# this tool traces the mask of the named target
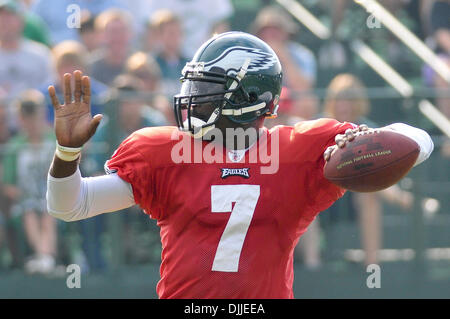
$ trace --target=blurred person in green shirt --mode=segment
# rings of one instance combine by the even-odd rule
[[[17,109],[20,129],[18,134],[10,139],[5,148],[5,154],[3,158],[3,187],[5,195],[14,204],[11,208],[13,214],[19,214],[23,216],[24,229],[29,245],[33,252],[33,256],[26,262],[25,268],[28,273],[49,273],[54,269],[55,263],[57,231],[56,220],[46,213],[46,184],[49,162],[53,157],[55,141],[54,135],[46,120],[45,98],[38,90],[27,90],[20,95],[17,104]]]
[[[84,174],[95,175],[104,174],[104,164],[109,159],[113,152],[128,135],[137,130],[146,127],[167,125],[167,120],[161,112],[146,103],[145,96],[139,96],[139,93],[145,93],[147,87],[142,79],[130,74],[120,74],[113,82],[114,92],[111,99],[104,108],[104,117],[94,136],[84,150],[83,161],[80,168]],[[151,222],[146,216],[142,215],[136,207],[130,207],[122,216],[122,227],[120,231],[123,236],[123,241],[125,256],[125,263],[137,263],[147,261],[155,256],[160,256],[160,242],[158,236],[149,235],[148,228]],[[82,246],[90,271],[102,271],[108,267],[108,257],[104,254],[105,248],[103,238],[107,229],[109,215],[99,215],[89,219],[79,221],[83,240]],[[146,241],[136,240],[140,233],[148,237]]]

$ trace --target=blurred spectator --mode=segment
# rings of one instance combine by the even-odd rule
[[[62,102],[63,100],[63,84],[64,74],[68,73],[72,74],[75,70],[80,70],[85,74],[89,74],[89,71],[87,67],[87,61],[88,53],[85,47],[79,42],[69,40],[62,42],[52,49],[53,61],[57,73],[56,83],[48,82],[44,85],[40,87],[41,92],[46,96],[47,110],[47,118],[49,123],[53,123],[53,107],[50,99],[47,93],[47,89],[50,84],[54,84],[57,95]],[[106,94],[107,88],[106,86],[95,79],[95,77],[90,77],[91,81],[91,92],[92,98],[91,109],[94,115],[95,114],[101,113],[103,108],[102,97]]]
[[[298,32],[298,27],[287,13],[277,7],[269,6],[261,10],[252,25],[252,32],[270,45],[279,58],[283,68],[283,85],[282,96],[280,101],[279,118],[272,123],[288,125],[303,119],[311,119],[317,112],[318,108],[317,103],[317,99],[311,91],[314,87],[316,78],[316,60],[314,55],[310,50],[298,43],[291,40],[291,37]],[[291,118],[290,122],[284,122],[285,117]]]
[[[2,166],[9,168],[3,172],[3,181],[6,196],[16,204],[12,209],[23,215],[24,230],[29,244],[33,251],[34,255],[25,265],[26,271],[30,273],[49,273],[54,269],[55,263],[57,232],[56,220],[46,212],[46,184],[49,165],[54,153],[55,140],[51,129],[47,124],[45,116],[45,100],[43,94],[36,90],[27,90],[22,93],[18,102],[18,110],[21,131],[8,142]]]
[[[51,46],[50,45],[49,31],[45,23],[39,16],[28,10],[28,7],[24,0],[0,0],[0,7],[4,6],[8,6],[17,10],[22,14],[24,26],[23,27],[23,36],[28,39],[41,43],[47,46]]]
[[[212,27],[210,31],[210,35],[211,37],[215,35],[215,34],[219,34],[231,31],[231,27],[229,19],[225,20],[221,20],[216,23],[212,25]]]
[[[140,79],[142,84],[141,94],[145,96],[145,100],[146,104],[151,106],[163,113],[169,124],[175,125],[175,121],[172,107],[166,95],[161,93],[161,71],[157,62],[152,56],[140,51],[135,53],[127,60],[126,67],[126,73]]]
[[[22,255],[19,249],[18,230],[15,223],[16,219],[12,217],[10,208],[11,204],[11,200],[6,195],[4,187],[2,183],[3,179],[3,172],[9,168],[2,166],[3,159],[6,153],[6,149],[5,146],[10,136],[10,133],[8,129],[8,121],[6,105],[6,93],[0,90],[0,252],[5,240],[12,260],[10,265],[4,265],[13,268],[20,267],[22,263]]]
[[[365,117],[369,112],[370,108],[369,101],[367,97],[366,88],[360,80],[351,74],[340,74],[334,78],[328,86],[327,91],[324,108],[325,114],[339,120],[351,122],[357,124],[366,124],[370,127],[375,127],[375,124]]]
[[[324,15],[327,16],[326,21],[330,31],[333,35],[330,39],[321,43],[317,43],[316,46],[320,76],[318,85],[326,86],[335,75],[343,71],[348,67],[349,57],[345,47],[345,43],[339,39],[338,33],[340,25],[348,8],[349,2],[346,0],[337,0],[333,1],[325,0],[315,0],[309,8],[310,10],[319,9],[321,13],[315,13],[320,17],[322,17],[321,21],[325,21]]]
[[[355,211],[346,212],[352,219],[358,217],[361,230],[361,237],[362,247],[365,252],[365,265],[379,263],[378,254],[382,244],[382,204],[380,200],[382,198],[405,209],[411,209],[413,202],[413,197],[411,193],[402,190],[395,185],[378,193],[358,193],[348,192],[334,205],[329,210],[329,218],[334,218],[338,215],[343,213],[341,204],[347,203],[348,208]],[[333,79],[327,89],[327,95],[324,104],[324,111],[326,116],[337,119],[342,122],[346,121],[356,124],[366,124],[370,127],[379,127],[364,116],[368,114],[370,106],[365,87],[359,79],[350,74],[340,74]]]
[[[165,117],[158,111],[143,103],[141,98],[137,93],[142,89],[143,85],[141,80],[133,76],[124,74],[116,78],[113,84],[113,88],[117,91],[117,96],[111,101],[103,120],[94,136],[85,148],[86,155],[82,164],[82,169],[84,173],[89,175],[100,174],[104,174],[104,163],[109,159],[113,152],[123,140],[133,132],[144,127],[153,126],[166,125]],[[105,267],[104,257],[102,254],[102,247],[101,238],[108,215],[100,215],[86,220],[80,221],[83,234],[83,249],[87,258],[88,263],[92,270],[99,270]],[[130,221],[137,218],[149,220],[135,207],[126,210],[123,216],[124,220],[124,241],[127,262],[136,250],[139,245],[146,245],[130,238],[133,231],[130,227]]]
[[[71,0],[35,0],[31,8],[32,11],[43,19],[49,28],[50,33],[51,45],[55,45],[65,40],[79,40],[78,31],[76,27],[70,27],[68,24],[71,15],[81,13],[82,10],[86,10],[95,15],[99,14],[104,11],[111,8],[118,8],[125,9],[128,7],[126,1],[114,0],[79,0],[75,2]]]
[[[36,88],[45,82],[51,82],[53,79],[53,71],[51,65],[51,58],[50,51],[43,45],[33,41],[24,38],[22,34],[24,26],[23,14],[19,6],[15,2],[9,1],[2,1],[0,7],[0,87],[7,92],[7,98],[10,101],[17,97],[23,90],[30,88]],[[11,108],[9,111],[10,121],[10,126],[15,126],[15,122]]]
[[[432,33],[431,30],[431,11],[434,4],[435,0],[419,0],[419,9],[418,7],[422,28],[422,33],[424,38],[426,39]]]
[[[123,73],[126,61],[132,50],[131,45],[133,31],[132,28],[132,16],[126,11],[118,9],[109,9],[96,17],[95,24],[95,28],[99,34],[101,42],[101,46],[97,51],[93,53],[93,59],[90,65],[90,72],[100,81],[108,85],[111,84],[115,77]]]
[[[92,144],[106,142],[105,146],[108,148],[105,152],[98,153],[94,156],[97,165],[91,166],[89,174],[102,171],[104,164],[112,154],[112,151],[117,148],[124,139],[136,130],[146,127],[166,125],[167,123],[163,114],[154,108],[145,104],[142,97],[138,94],[143,88],[143,81],[136,77],[128,74],[123,74],[114,79],[113,86],[117,96],[111,101],[103,120],[92,139]]]
[[[144,90],[148,92],[156,92],[161,90],[161,70],[157,62],[153,57],[153,56],[139,50],[129,57],[126,62],[126,68],[125,66],[126,73],[140,79]]]
[[[182,69],[188,61],[181,53],[181,46],[183,42],[183,33],[181,27],[181,23],[178,17],[174,13],[166,9],[155,11],[151,18],[152,27],[159,42],[159,50],[156,55],[156,60],[161,70],[162,78],[162,90],[166,96],[171,98],[180,91],[181,86],[180,79]]]
[[[183,17],[181,21],[184,37],[184,41],[182,47],[182,54],[190,60],[199,46],[210,37],[210,33],[214,26],[223,21],[226,21],[233,13],[233,7],[230,0],[192,0],[188,1],[182,0],[167,0],[163,1],[151,0],[146,1],[147,8],[144,10],[151,15],[158,10],[163,9],[170,9],[177,17]]]
[[[437,0],[433,5],[431,11],[431,15],[430,19],[431,25],[431,31],[437,46],[435,50],[439,53],[443,53],[450,54],[450,0]]]
[[[316,77],[316,60],[313,54],[310,50],[298,43],[291,41],[290,37],[298,32],[298,27],[289,15],[277,7],[266,7],[260,11],[252,26],[252,32],[270,45],[277,55],[282,65],[284,71],[283,78],[285,86],[295,92],[309,90],[314,86]]]
[[[34,13],[29,10],[29,4],[24,0],[0,0],[0,3],[8,3],[15,2],[15,5],[19,6],[23,15],[24,19],[24,28],[23,33],[24,37],[29,39],[43,44],[50,47],[50,34],[48,28],[46,24],[41,17]]]
[[[266,122],[271,127],[278,125],[295,125],[297,122],[314,119],[317,115],[319,110],[319,103],[318,99],[314,93],[309,92],[300,96],[288,88],[283,86],[280,96],[278,115],[276,118]]]
[[[141,49],[145,52],[152,55],[156,55],[156,53],[160,51],[159,46],[159,41],[157,37],[156,32],[153,27],[152,23],[151,16],[147,20],[145,24],[145,29],[142,35],[142,40]]]
[[[22,0],[22,2],[27,9],[31,9],[30,8],[32,5],[36,0]]]
[[[80,41],[86,48],[89,52],[93,52],[98,48],[99,44],[99,38],[97,30],[95,28],[95,16],[88,11],[82,11],[80,28],[78,29]]]
[[[2,147],[2,145],[8,141],[10,134],[10,132],[8,128],[7,105],[6,96],[6,92],[4,91],[0,88],[0,147]],[[0,151],[0,159],[2,155]]]

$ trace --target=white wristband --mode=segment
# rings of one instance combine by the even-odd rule
[[[73,153],[80,153],[82,149],[82,147],[80,147],[76,148],[63,146],[58,143],[58,141],[56,141],[56,145],[57,149],[58,149],[64,152]]]
[[[82,147],[76,148],[61,146],[56,140],[56,149],[55,153],[57,157],[64,161],[68,161],[69,162],[74,161],[78,159],[81,153]]]

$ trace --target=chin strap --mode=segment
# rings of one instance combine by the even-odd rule
[[[194,117],[191,116],[191,124],[194,128],[194,133],[193,133],[189,131],[191,135],[195,138],[201,138],[207,134],[210,131],[215,128],[215,125],[211,125],[207,127],[201,127],[215,121],[218,116],[219,110],[219,108],[216,108],[212,113],[210,117],[207,122],[204,121],[198,118]],[[186,129],[188,129],[189,123],[189,119],[186,119],[183,124]]]
[[[261,103],[254,105],[237,109],[230,109],[222,110],[222,114],[224,115],[239,116],[243,114],[255,111],[262,109],[266,107],[266,103],[265,102],[261,102]]]

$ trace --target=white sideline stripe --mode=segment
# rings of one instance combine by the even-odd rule
[[[324,40],[330,38],[331,34],[330,30],[326,26],[299,3],[293,0],[277,0],[278,3],[283,6],[294,16],[302,23],[314,34],[318,37]]]
[[[360,40],[354,40],[351,44],[351,48],[370,66],[387,82],[394,88],[404,97],[411,97],[414,91],[412,86],[396,71],[368,46]]]
[[[450,137],[450,120],[435,107],[432,103],[427,100],[421,100],[419,103],[419,109],[421,112],[423,114],[429,119],[443,132],[449,137]]]
[[[415,35],[387,10],[375,0],[353,0],[358,4],[362,6],[383,24],[401,41],[426,63],[448,83],[450,83],[450,68],[429,48]]]

